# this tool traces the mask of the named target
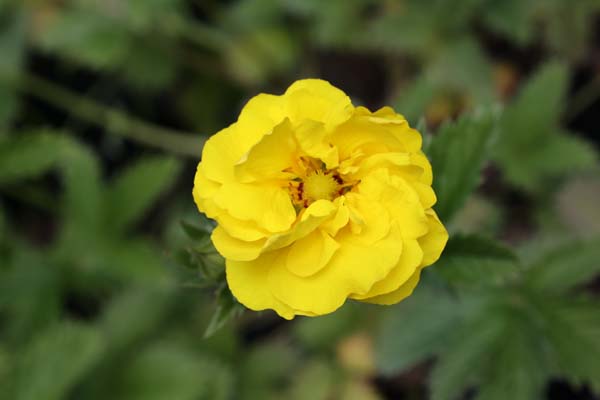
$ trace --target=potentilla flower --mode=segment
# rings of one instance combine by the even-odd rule
[[[333,312],[349,298],[376,304],[394,304],[409,296],[417,284],[422,269],[438,259],[448,239],[448,234],[432,208],[437,199],[431,187],[433,169],[421,150],[422,136],[409,126],[406,119],[387,106],[373,113],[364,107],[354,107],[346,94],[323,80],[308,79],[295,82],[282,96],[259,94],[246,104],[236,122],[214,135],[206,142],[196,174],[193,195],[199,210],[219,223],[211,235],[215,247],[226,260],[226,278],[231,291],[240,302],[252,310],[272,309],[288,320],[297,315],[316,316]]]

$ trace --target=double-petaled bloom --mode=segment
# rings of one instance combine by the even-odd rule
[[[259,94],[247,103],[236,122],[214,135],[206,142],[196,175],[193,195],[199,209],[218,223],[212,234],[213,244],[226,260],[226,278],[231,291],[242,304],[253,310],[272,309],[287,320],[297,315],[316,316],[333,312],[349,298],[377,304],[393,304],[410,295],[417,284],[422,269],[438,259],[447,241],[448,235],[432,208],[437,199],[433,191],[431,165],[421,150],[422,136],[409,126],[404,118],[387,106],[373,113],[363,107],[354,107],[348,96],[325,81],[309,79],[295,82],[282,96]]]

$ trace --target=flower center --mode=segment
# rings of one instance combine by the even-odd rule
[[[312,171],[303,181],[303,197],[311,201],[323,199],[331,200],[337,193],[339,184],[332,175],[323,173],[322,171]]]

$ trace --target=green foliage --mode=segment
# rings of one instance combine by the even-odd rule
[[[549,377],[557,375],[567,377],[576,382],[595,385],[600,372],[597,367],[600,326],[597,311],[599,301],[583,298],[574,300],[564,296],[560,291],[585,282],[597,273],[597,242],[576,242],[564,247],[557,247],[523,270],[514,270],[515,257],[508,249],[487,239],[458,235],[449,242],[446,253],[435,269],[449,285],[461,284],[460,291],[453,295],[440,296],[439,289],[419,287],[414,295],[382,321],[378,350],[380,370],[393,373],[434,356],[438,358],[431,375],[431,399],[457,399],[468,389],[477,388],[477,399],[503,399],[509,392],[515,399],[539,398]],[[511,279],[490,279],[484,275],[494,276],[493,268],[500,270],[512,265]],[[441,271],[454,269],[458,265],[469,265],[464,276]],[[476,275],[476,279],[465,279],[469,272]]]
[[[490,112],[482,112],[462,117],[457,122],[447,124],[442,127],[428,149],[428,155],[431,159],[433,170],[437,172],[434,180],[433,187],[439,199],[435,208],[442,221],[449,222],[453,216],[464,204],[470,193],[476,188],[481,178],[481,171],[487,158],[490,147],[495,137],[494,114]]]
[[[228,399],[228,387],[230,378],[208,361],[200,359],[194,356],[190,349],[183,348],[169,343],[164,344],[158,343],[135,356],[128,365],[122,369],[106,392],[107,397],[122,399],[142,399],[161,400],[174,399],[191,400],[200,398],[211,399]]]
[[[24,133],[13,139],[0,142],[0,184],[4,185],[25,179],[34,178],[46,172],[50,169],[56,166],[62,155],[65,145],[65,141],[61,136],[57,135],[50,131],[41,130],[38,132]]]
[[[69,322],[52,326],[42,332],[27,346],[16,370],[15,387],[12,398],[23,400],[44,398],[50,400],[57,400],[65,398],[78,380],[89,371],[102,355],[104,344],[101,336],[95,330],[88,326]]]
[[[467,290],[474,285],[496,285],[512,278],[518,277],[517,259],[510,249],[488,238],[472,235],[462,235],[458,234],[451,237],[444,251],[444,257],[436,263],[436,272],[442,276],[447,282]]]
[[[567,71],[562,64],[553,63],[543,66],[522,90],[518,98],[505,110],[499,123],[500,135],[494,150],[495,159],[500,165],[508,181],[527,190],[539,191],[544,181],[550,177],[563,175],[567,172],[592,166],[597,157],[590,147],[580,139],[565,133],[558,127],[567,83]]]
[[[588,282],[600,273],[600,239],[596,238],[584,241],[571,241],[554,247],[550,250],[544,253],[538,254],[538,259],[534,261],[527,273],[531,285],[540,290],[554,292],[563,292]]]
[[[440,294],[428,287],[418,287],[413,295],[405,301],[392,313],[387,313],[383,318],[378,338],[377,357],[379,369],[386,374],[391,374],[428,359],[447,346],[447,334],[451,329],[460,313],[459,304],[449,296]]]
[[[180,166],[176,160],[162,157],[155,157],[140,160],[134,165],[130,167],[115,179],[107,193],[107,208],[106,213],[110,220],[110,227],[116,231],[122,231],[128,228],[141,217],[140,212],[144,211],[156,201],[157,197],[171,185],[179,172]]]

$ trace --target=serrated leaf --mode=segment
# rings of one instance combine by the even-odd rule
[[[488,365],[486,377],[482,381],[478,389],[477,400],[505,400],[508,393],[513,400],[526,400],[542,398],[544,386],[549,376],[549,372],[544,351],[538,332],[530,326],[529,322],[524,313],[513,313],[507,316],[508,321],[499,348]]]
[[[519,272],[517,265],[517,256],[507,247],[491,239],[475,235],[453,235],[450,239],[441,258],[436,264],[435,272],[441,274],[450,284],[471,287],[478,287],[491,284],[501,284],[508,278],[517,276]]]
[[[50,131],[46,132],[40,131],[41,132],[19,134],[0,142],[0,184],[8,184],[21,180],[36,177],[46,172],[57,165],[57,162],[61,159],[66,142],[63,137]]]
[[[210,232],[203,227],[197,226],[186,221],[183,220],[179,222],[181,226],[189,238],[195,241],[201,241],[205,240],[209,235],[210,237]]]
[[[117,232],[121,232],[127,229],[139,219],[143,214],[169,186],[173,184],[180,169],[180,163],[173,159],[162,157],[149,157],[139,161],[124,171],[113,181],[106,196],[107,205],[106,211],[110,229]]]
[[[600,305],[597,301],[581,300],[571,300],[560,298],[551,298],[543,297],[538,303],[538,308],[543,318],[545,333],[550,345],[549,350],[556,360],[561,375],[566,377],[578,384],[590,383],[596,392],[600,394],[600,365],[598,361],[600,357],[600,315],[598,311]]]
[[[71,322],[66,322],[41,332],[29,345],[25,350],[17,367],[17,378],[15,384],[15,392],[11,398],[18,400],[36,400],[40,399],[53,400],[60,400],[68,397],[69,390],[79,381],[102,356],[104,344],[99,334],[93,329],[84,325]]]
[[[487,159],[489,149],[495,137],[495,115],[489,111],[462,116],[458,121],[444,125],[433,140],[429,148],[429,157],[431,161],[434,173],[433,187],[436,193],[438,200],[435,208],[441,220],[445,222],[450,221],[453,216],[464,204],[467,198],[479,183],[482,169]]]
[[[226,285],[223,285],[217,294],[217,306],[215,311],[212,316],[208,326],[205,331],[204,336],[205,339],[211,337],[227,323],[241,315],[244,309],[233,296],[229,289]]]
[[[470,386],[478,382],[481,378],[482,366],[491,361],[490,357],[494,352],[504,331],[504,320],[497,315],[492,316],[487,312],[491,310],[486,310],[480,315],[476,315],[467,323],[458,330],[453,332],[454,340],[446,346],[446,351],[442,353],[433,370],[430,377],[431,400],[449,400],[456,399]]]
[[[564,65],[555,63],[544,65],[527,83],[516,100],[506,109],[499,123],[500,133],[498,142],[494,148],[494,157],[501,167],[507,180],[513,184],[530,191],[540,191],[546,178],[563,175],[573,170],[589,167],[597,158],[590,146],[583,141],[562,131],[558,126],[567,85],[567,71]]]
[[[586,283],[600,273],[600,238],[593,238],[593,239],[582,241],[573,241],[556,246],[545,253],[542,253],[529,269],[527,273],[528,282],[535,288],[539,290],[554,292],[563,292],[573,288],[578,285]]]
[[[376,342],[376,359],[379,370],[385,374],[395,374],[419,362],[426,360],[445,348],[448,337],[447,332],[451,331],[459,325],[459,303],[450,297],[433,291],[425,287],[418,287],[412,296],[383,315]]]

